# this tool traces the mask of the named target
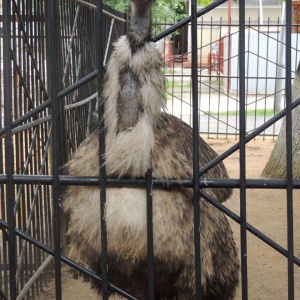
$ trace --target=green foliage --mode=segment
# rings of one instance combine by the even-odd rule
[[[126,0],[104,0],[103,2],[108,5],[117,10],[122,12],[126,12],[128,7],[128,1]]]
[[[156,22],[164,21],[172,23],[179,21],[187,15],[187,9],[185,5],[185,2],[181,0],[175,0],[171,1],[165,0],[159,0],[161,1],[157,1],[155,7],[154,5],[153,13],[153,17],[158,21]]]
[[[158,22],[165,22],[165,21],[173,23],[181,19],[186,16],[187,12],[185,4],[188,2],[182,0],[157,0],[153,8],[153,18]],[[122,12],[128,12],[129,8],[129,0],[104,0],[104,4],[105,3],[113,8]]]
[[[156,0],[153,9],[153,17],[156,22],[162,22],[173,23],[179,21],[187,15],[189,2],[188,0]],[[104,4],[105,3],[110,6],[119,11],[124,12],[128,12],[130,0],[104,0]],[[197,4],[206,6],[212,2],[212,0],[197,0]]]

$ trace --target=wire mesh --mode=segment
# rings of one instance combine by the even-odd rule
[[[237,21],[225,21],[221,19],[212,19],[208,20],[201,17],[198,21],[198,31],[199,37],[198,48],[199,114],[200,134],[209,138],[220,137],[231,138],[237,138],[239,134],[239,119],[240,101],[239,96],[238,43],[240,34]],[[246,133],[248,134],[269,120],[285,107],[285,93],[284,80],[285,64],[283,60],[285,50],[285,26],[279,18],[275,21],[268,20],[264,22],[263,26],[257,21],[248,18],[245,22],[245,61]],[[180,118],[190,125],[192,124],[191,61],[191,51],[185,47],[189,39],[186,31],[178,32],[169,35],[167,41],[159,41],[159,47],[165,60],[165,72],[167,80],[167,104],[169,112]],[[291,78],[294,78],[299,58],[299,41],[298,34],[291,33],[291,55],[292,63]],[[280,120],[275,124],[258,135],[264,138],[276,138],[282,125]],[[154,33],[162,27],[162,23],[154,23]],[[213,49],[216,44],[218,48],[218,56]],[[166,23],[165,29],[173,24]],[[292,28],[298,27],[293,23]]]
[[[56,288],[56,299],[61,299],[61,261],[99,281],[104,280],[103,297],[107,299],[109,290],[113,290],[129,299],[136,299],[107,280],[105,273],[107,262],[104,260],[101,277],[68,259],[65,252],[67,245],[66,239],[67,219],[60,212],[60,193],[64,185],[101,185],[103,191],[106,186],[147,186],[148,210],[149,299],[154,299],[153,260],[153,227],[151,215],[151,193],[153,186],[163,186],[162,182],[153,179],[150,170],[146,180],[119,180],[106,178],[103,168],[101,178],[73,178],[61,175],[61,167],[72,155],[84,139],[99,126],[98,116],[102,77],[102,69],[111,54],[113,41],[126,32],[126,16],[104,6],[103,19],[95,16],[102,10],[100,1],[18,1],[4,2],[0,9],[1,20],[0,55],[1,66],[0,71],[0,183],[0,298],[15,299],[35,299],[55,272]],[[291,24],[291,2],[287,1],[287,24],[276,23],[256,24],[250,20],[246,21],[244,2],[240,3],[240,23],[205,21],[200,16],[225,2],[214,1],[209,7],[197,12],[196,0],[192,2],[193,15],[175,24],[154,23],[154,40],[158,42],[167,37],[159,46],[165,61],[165,72],[168,79],[167,88],[169,111],[194,127],[195,146],[198,150],[197,133],[211,137],[234,137],[240,139],[237,144],[200,170],[195,169],[194,180],[170,181],[170,186],[177,185],[194,188],[196,208],[199,195],[217,207],[240,225],[242,276],[242,299],[248,299],[247,233],[252,233],[288,259],[288,299],[294,299],[294,265],[300,266],[300,259],[294,254],[293,220],[293,188],[300,188],[300,181],[292,178],[292,136],[291,111],[300,104],[300,98],[291,103],[291,84],[299,58],[299,43],[296,24]],[[285,188],[287,196],[288,247],[283,247],[247,222],[247,203],[246,190],[252,188]],[[281,125],[280,120],[287,115],[287,180],[246,179],[246,143],[259,136],[275,138]],[[218,180],[197,180],[201,175],[237,150],[240,150],[240,175],[238,179]],[[203,191],[203,187],[224,187],[240,188],[240,215],[235,214]],[[188,50],[187,31],[192,19],[192,51]],[[199,212],[195,209],[195,233],[199,229]],[[196,260],[197,278],[200,283],[200,261]],[[197,284],[197,298],[201,299],[201,286]],[[198,250],[200,241],[195,234],[195,245]],[[213,47],[219,45],[218,53],[213,53]],[[281,59],[285,53],[285,68]],[[170,28],[159,33],[163,26]],[[281,36],[285,29],[286,41]],[[200,165],[195,158],[194,166]]]
[[[51,255],[14,234],[14,228],[50,248],[56,247],[56,267],[60,258],[60,241],[55,241],[60,234],[60,226],[53,232],[52,225],[58,223],[58,213],[53,211],[60,208],[58,185],[53,189],[53,173],[57,178],[60,167],[97,124],[92,124],[92,113],[96,110],[97,98],[97,82],[89,79],[90,73],[96,69],[97,53],[95,46],[95,9],[72,1],[60,1],[51,4],[58,5],[58,17],[53,16],[54,7],[48,7],[46,1],[12,1],[10,6],[6,3],[1,6],[1,22],[0,55],[1,63],[0,126],[2,130],[1,143],[1,174],[7,174],[7,179],[1,187],[1,204],[0,208],[1,222],[0,238],[1,242],[0,268],[1,272],[0,283],[1,297],[9,299],[34,299],[53,275],[53,260]],[[107,58],[111,54],[111,43],[124,32],[124,15],[108,9],[117,15],[116,20],[106,11],[105,27],[102,32]],[[52,187],[41,183],[21,182],[17,184],[12,183],[12,175],[35,175],[40,178],[44,175],[52,175]],[[75,82],[77,86],[74,90],[61,95],[55,102],[56,94],[64,88],[70,88]],[[53,118],[60,119],[61,126],[56,126],[54,144],[51,138],[53,134]],[[54,25],[54,37],[50,40],[49,20],[57,20]],[[51,73],[50,62],[52,52],[57,58]],[[80,86],[80,79],[88,75],[83,87]],[[53,160],[54,145],[59,147]],[[54,112],[57,107],[61,107],[62,111]],[[57,44],[57,53],[53,50]]]

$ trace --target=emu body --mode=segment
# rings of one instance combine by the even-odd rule
[[[103,92],[105,107],[104,119],[106,128],[106,171],[108,176],[116,176],[143,177],[151,165],[153,169],[153,177],[164,180],[187,178],[192,177],[192,146],[193,142],[192,129],[182,121],[165,112],[164,85],[164,77],[161,57],[154,44],[149,42],[151,15],[151,1],[141,0],[133,0],[131,24],[128,36],[122,37],[116,42],[114,51],[107,67]],[[154,258],[155,268],[155,287],[156,299],[195,299],[193,228],[193,194],[191,189],[179,187],[153,189]],[[108,188],[105,213],[108,236],[108,254],[109,258],[108,275],[110,281],[140,299],[147,299],[147,251],[146,228],[146,194],[144,188]],[[233,299],[238,281],[238,272],[239,266],[236,247],[230,226],[224,214],[200,197],[201,245],[201,284],[203,291],[203,299]],[[98,187],[86,187],[70,186],[63,198],[63,208],[70,216],[69,230],[70,244],[70,258],[82,261],[99,275],[101,271],[100,264],[101,255],[100,234],[100,192]],[[75,176],[98,176],[99,163],[98,140],[97,131],[83,142],[67,166],[68,174]],[[200,138],[200,167],[205,165],[218,155]],[[203,177],[212,178],[228,178],[225,166],[221,163],[207,172]],[[226,200],[231,194],[231,189],[205,189],[206,192],[221,202]],[[93,281],[91,285],[101,293],[101,286]]]

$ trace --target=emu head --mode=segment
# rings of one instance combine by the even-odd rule
[[[152,9],[151,8],[152,4],[156,1],[154,0],[131,0],[131,2],[132,10],[137,11],[141,16],[144,12],[145,13]]]
[[[152,4],[156,0],[131,0],[131,19],[129,23],[129,29],[127,35],[133,52],[140,47],[144,45],[144,43],[148,41],[150,37],[151,27],[151,12]]]

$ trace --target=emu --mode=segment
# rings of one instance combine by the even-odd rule
[[[105,105],[104,117],[106,132],[106,152],[105,156],[106,172],[108,176],[137,178],[144,177],[148,168],[153,167],[153,177],[162,180],[190,178],[192,174],[192,128],[177,118],[165,112],[164,84],[165,78],[162,69],[162,59],[154,43],[150,42],[152,0],[131,0],[131,18],[128,34],[117,41],[106,71],[102,97]],[[195,299],[193,208],[193,193],[191,189],[182,187],[168,187],[153,189],[154,258],[155,280],[155,299]],[[108,275],[110,281],[139,299],[147,299],[147,249],[146,226],[146,200],[145,189],[138,187],[110,188],[106,191],[106,202],[105,217],[107,225],[109,266]],[[200,197],[201,278],[201,285],[204,299],[233,299],[238,282],[239,263],[236,246],[230,226],[224,214]],[[99,187],[83,186],[70,186],[63,197],[63,208],[70,216],[68,235],[70,240],[70,258],[83,262],[100,276],[101,247],[100,242],[100,194]],[[68,174],[75,176],[98,176],[99,163],[98,156],[98,134],[97,130],[83,142],[66,167]],[[200,138],[200,168],[218,155]],[[212,189],[206,188],[206,192],[222,203],[231,195],[231,190],[226,188]],[[203,175],[208,178],[229,178],[224,165],[221,163]],[[92,287],[101,292],[101,284],[92,281]]]

